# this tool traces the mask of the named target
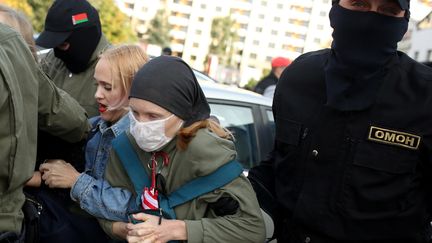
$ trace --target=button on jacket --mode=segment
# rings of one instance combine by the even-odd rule
[[[274,98],[273,109],[276,126],[275,148],[271,159],[251,171],[252,175],[262,173],[263,168],[270,168],[270,178],[275,178],[275,184],[270,186],[275,192],[286,222],[337,240],[423,239],[429,238],[427,232],[430,227],[431,192],[432,186],[432,69],[418,63],[402,53],[398,53],[388,70],[376,92],[375,100],[371,106],[361,111],[339,111],[326,106],[326,85],[324,77],[324,67],[330,54],[330,50],[323,50],[302,55],[284,71],[278,84]]]

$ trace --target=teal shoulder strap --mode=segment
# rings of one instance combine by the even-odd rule
[[[162,197],[161,206],[165,212],[167,212],[171,217],[175,218],[175,214],[173,208],[184,203],[189,201],[199,196],[203,195],[223,186],[234,180],[235,178],[239,177],[243,170],[243,169],[239,162],[233,160],[222,166],[212,173],[206,176],[200,177],[188,182],[175,191],[171,193],[168,197]]]
[[[218,188],[222,187],[241,175],[243,169],[239,162],[233,160],[222,166],[210,174],[202,177],[199,177],[188,182],[166,197],[159,194],[160,206],[171,218],[175,219],[176,217],[174,210],[175,207],[214,190]],[[140,161],[129,140],[126,133],[123,133],[112,141],[113,148],[119,157],[129,177],[134,185],[135,190],[138,196],[141,195],[142,189],[146,186],[150,186],[151,184],[149,177]],[[140,205],[139,196],[137,198],[137,204]]]
[[[124,168],[127,172],[128,175],[134,186],[135,190],[137,194],[137,200],[139,200],[139,195],[141,195],[142,191],[145,186],[150,186],[151,184],[149,177],[144,168],[137,154],[134,150],[125,132],[124,132],[112,141],[112,146],[119,157],[122,163]]]

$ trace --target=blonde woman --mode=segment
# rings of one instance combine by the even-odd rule
[[[132,80],[136,72],[147,62],[148,58],[144,51],[138,45],[121,45],[107,50],[101,55],[95,69],[94,77],[97,88],[95,95],[99,108],[100,115],[90,119],[92,125],[92,129],[85,150],[85,157],[86,161],[85,172],[80,173],[71,165],[65,161],[61,160],[50,160],[40,166],[40,171],[45,184],[52,188],[71,188],[70,194],[73,200],[77,201],[84,210],[97,217],[112,217],[117,218],[122,216],[117,213],[123,211],[123,208],[127,206],[127,200],[130,196],[129,192],[120,188],[116,189],[111,187],[104,179],[104,173],[111,146],[111,141],[129,127],[129,117],[127,116],[128,96]]]

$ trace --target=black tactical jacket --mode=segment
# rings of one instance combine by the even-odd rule
[[[270,159],[250,171],[249,177],[253,181],[259,181],[272,191],[279,207],[275,214],[281,216],[284,221],[283,227],[296,226],[339,240],[422,239],[429,236],[432,181],[432,69],[416,62],[403,53],[399,53],[382,82],[373,105],[365,110],[342,112],[326,106],[326,85],[324,77],[324,66],[330,54],[329,49],[302,55],[284,71],[278,84],[274,98],[273,109],[276,125],[275,147]],[[291,230],[285,228],[283,235]]]

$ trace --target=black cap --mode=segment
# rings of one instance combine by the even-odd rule
[[[405,10],[409,10],[409,0],[399,0],[396,2],[398,2],[401,8],[401,9]]]
[[[100,26],[100,19],[97,10],[88,2],[84,0],[56,0],[48,11],[45,22],[44,30],[36,40],[36,45],[47,48],[53,48],[58,46],[64,42],[71,34],[74,30],[96,26]]]
[[[411,1],[407,0],[397,0],[397,3],[400,5],[401,9],[405,10],[409,10],[409,2]],[[339,3],[339,0],[332,0],[332,4]]]
[[[172,55],[172,51],[170,47],[166,47],[162,49],[162,54],[168,55]]]

